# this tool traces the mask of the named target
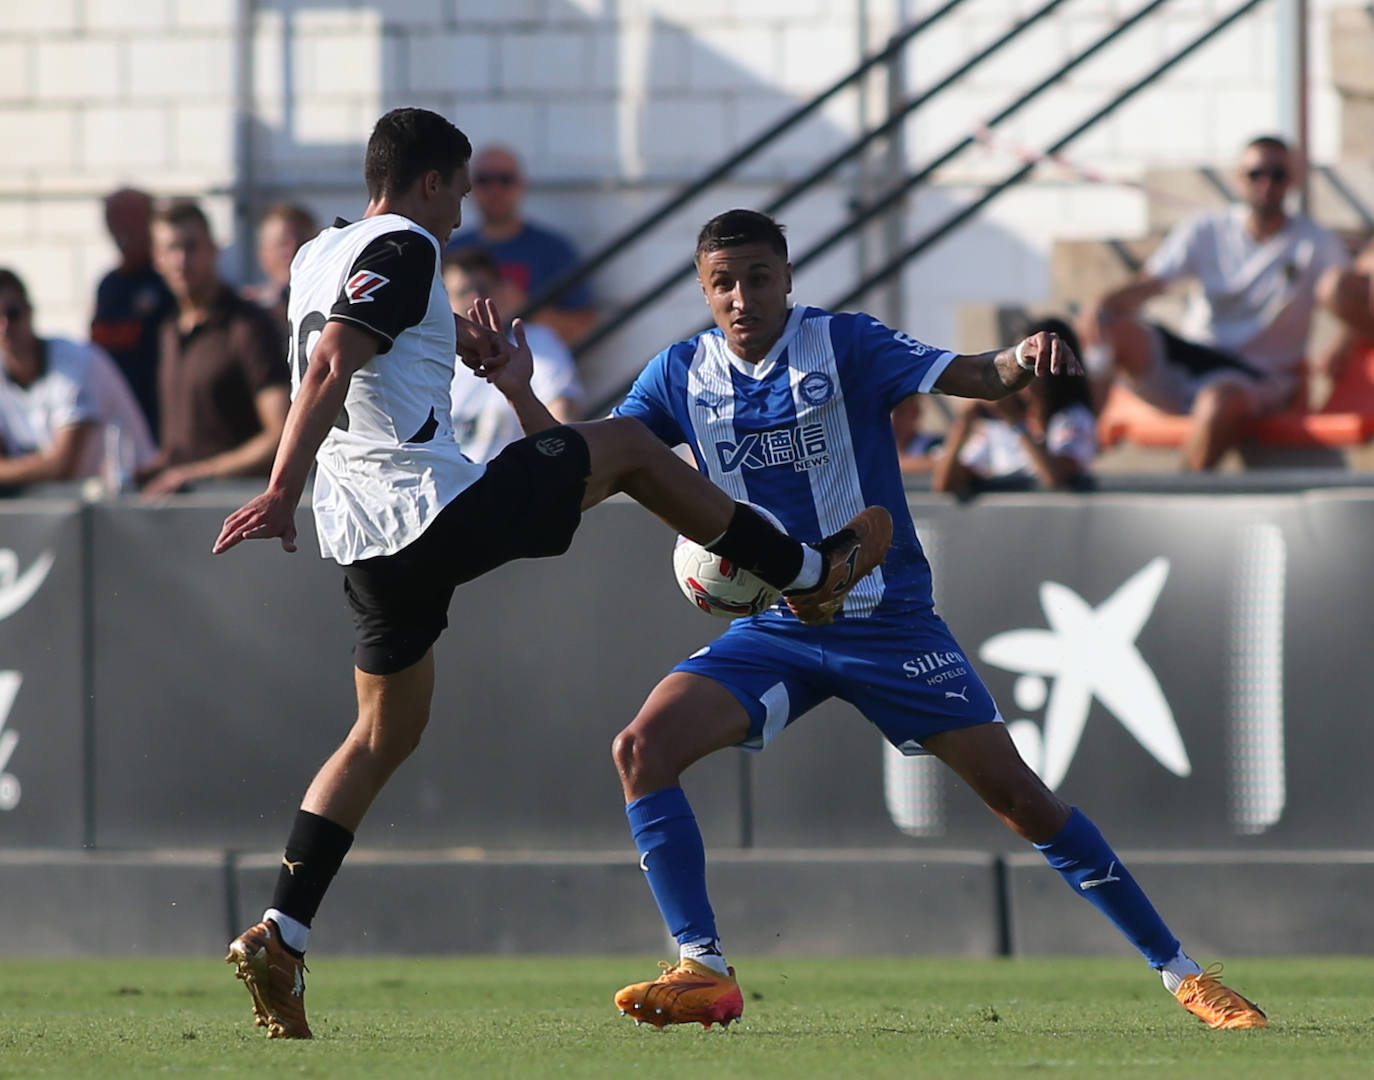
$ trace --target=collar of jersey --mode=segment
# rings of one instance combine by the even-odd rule
[[[757,363],[752,364],[739,357],[729,348],[728,344],[724,346],[724,352],[732,368],[745,376],[761,381],[770,374],[782,353],[788,346],[800,327],[806,311],[805,305],[795,304],[791,309],[788,319],[781,334],[762,360]]]

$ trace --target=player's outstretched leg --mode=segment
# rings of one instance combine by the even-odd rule
[[[885,558],[892,539],[893,525],[890,513],[883,506],[871,506],[859,513],[843,528],[822,541],[817,547],[826,561],[824,574],[818,584],[808,589],[791,591],[785,595],[786,604],[800,621],[809,625],[821,625],[831,623],[840,610],[848,593]]]
[[[235,964],[237,977],[243,980],[251,996],[257,1025],[265,1027],[269,1038],[309,1039],[313,1037],[306,1018],[304,998],[305,961],[285,947],[275,921],[265,920],[249,928],[230,943],[225,961]]]
[[[1165,988],[1188,1010],[1214,1028],[1264,1027],[1268,1020],[1261,1009],[1218,981],[1219,966],[1206,972],[1189,957],[1118,856],[1086,814],[1061,802],[1021,759],[1003,725],[988,723],[939,733],[924,741],[927,749],[953,768],[1006,824],[1036,847],[1075,894],[1087,900],[1109,919],[1160,974]]]
[[[624,417],[570,425],[586,442],[591,460],[583,504],[585,510],[618,491],[627,494],[685,536],[740,565],[778,589],[787,591],[797,617],[805,623],[831,622],[851,588],[885,558],[892,534],[891,515],[882,507],[871,507],[856,516],[845,528],[811,548],[782,533],[746,505],[735,500],[676,455],[641,423]]]

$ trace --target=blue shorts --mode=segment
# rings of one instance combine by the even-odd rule
[[[762,750],[787,724],[832,696],[854,705],[904,755],[923,753],[922,740],[943,731],[1003,720],[993,699],[942,619],[932,612],[912,616],[841,619],[829,626],[807,627],[792,620],[768,615],[737,620],[725,634],[672,669],[712,679],[734,693],[750,715],[749,737],[739,745]]]

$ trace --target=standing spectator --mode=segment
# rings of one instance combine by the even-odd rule
[[[205,214],[193,200],[177,200],[157,210],[152,220],[153,260],[177,299],[178,313],[163,326],[160,343],[159,384],[162,419],[160,458],[147,477],[148,494],[170,494],[197,480],[267,474],[280,439],[289,403],[289,379],[282,336],[268,311],[241,297],[219,278],[216,269],[217,250]]]
[[[176,300],[151,263],[150,220],[153,200],[146,192],[124,187],[106,197],[104,207],[106,226],[121,256],[121,263],[102,278],[97,288],[91,328],[91,339],[109,354],[129,385],[152,433],[160,431],[157,386],[158,335],[161,324],[176,310]]]
[[[466,456],[475,462],[488,462],[505,446],[525,436],[517,417],[503,393],[465,366],[458,365],[451,386],[451,412],[455,436]],[[534,361],[531,388],[560,424],[579,419],[582,392],[572,355],[557,334],[545,325],[525,324],[526,340]],[[501,312],[518,311],[523,300],[513,283],[501,281],[495,259],[483,248],[462,248],[450,252],[442,261],[443,282],[455,314],[465,315],[477,299],[493,299]]]
[[[1254,138],[1244,149],[1238,172],[1243,204],[1196,215],[1176,226],[1132,283],[1106,294],[1085,308],[1079,324],[1089,374],[1098,375],[1113,367],[1135,393],[1165,411],[1193,417],[1182,463],[1187,470],[1212,469],[1240,438],[1247,421],[1282,410],[1299,390],[1303,357],[1318,295],[1329,297],[1350,260],[1343,246],[1333,235],[1305,216],[1287,213],[1284,204],[1298,165],[1284,142],[1274,136]],[[1179,335],[1139,318],[1141,305],[1184,277],[1197,281]]]
[[[13,489],[36,483],[70,481],[99,477],[112,488],[119,488],[156,454],[147,425],[130,389],[109,356],[100,347],[57,338],[41,339],[33,332],[31,307],[25,283],[12,270],[0,269],[0,362],[4,363],[0,386],[0,439],[5,457],[0,458],[0,486]]]
[[[284,332],[286,324],[287,291],[292,260],[299,248],[319,232],[319,225],[309,210],[299,204],[280,202],[270,207],[259,222],[257,233],[257,260],[265,279],[262,283],[244,288],[243,295],[271,311]]]
[[[1042,488],[1049,491],[1085,487],[1091,480],[1093,463],[1098,451],[1096,421],[1087,380],[1080,375],[1052,374],[1033,381],[1015,394],[991,403],[969,402],[952,423],[943,454],[936,462],[931,489],[963,496],[977,490]],[[1026,337],[1042,332],[1054,333],[1077,355],[1078,341],[1071,328],[1060,319],[1048,318],[1030,325]]]
[[[502,276],[515,284],[527,298],[535,296],[579,262],[572,243],[559,233],[523,219],[519,208],[527,188],[521,163],[514,151],[502,146],[491,146],[476,154],[472,169],[473,195],[482,216],[480,226],[456,232],[448,247],[450,251],[477,245],[489,249],[500,266]],[[589,287],[583,281],[534,313],[533,320],[551,326],[568,345],[573,345],[588,333],[596,318]]]

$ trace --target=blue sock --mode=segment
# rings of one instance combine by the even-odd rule
[[[1059,833],[1047,843],[1034,845],[1076,893],[1080,894],[1106,915],[1157,970],[1172,960],[1179,950],[1179,943],[1091,820],[1074,807],[1070,817]]]
[[[626,805],[626,813],[650,888],[670,933],[681,943],[715,939],[717,934],[714,914],[707,895],[705,871],[705,848],[699,828],[685,794],[680,787],[671,787],[642,797]]]

